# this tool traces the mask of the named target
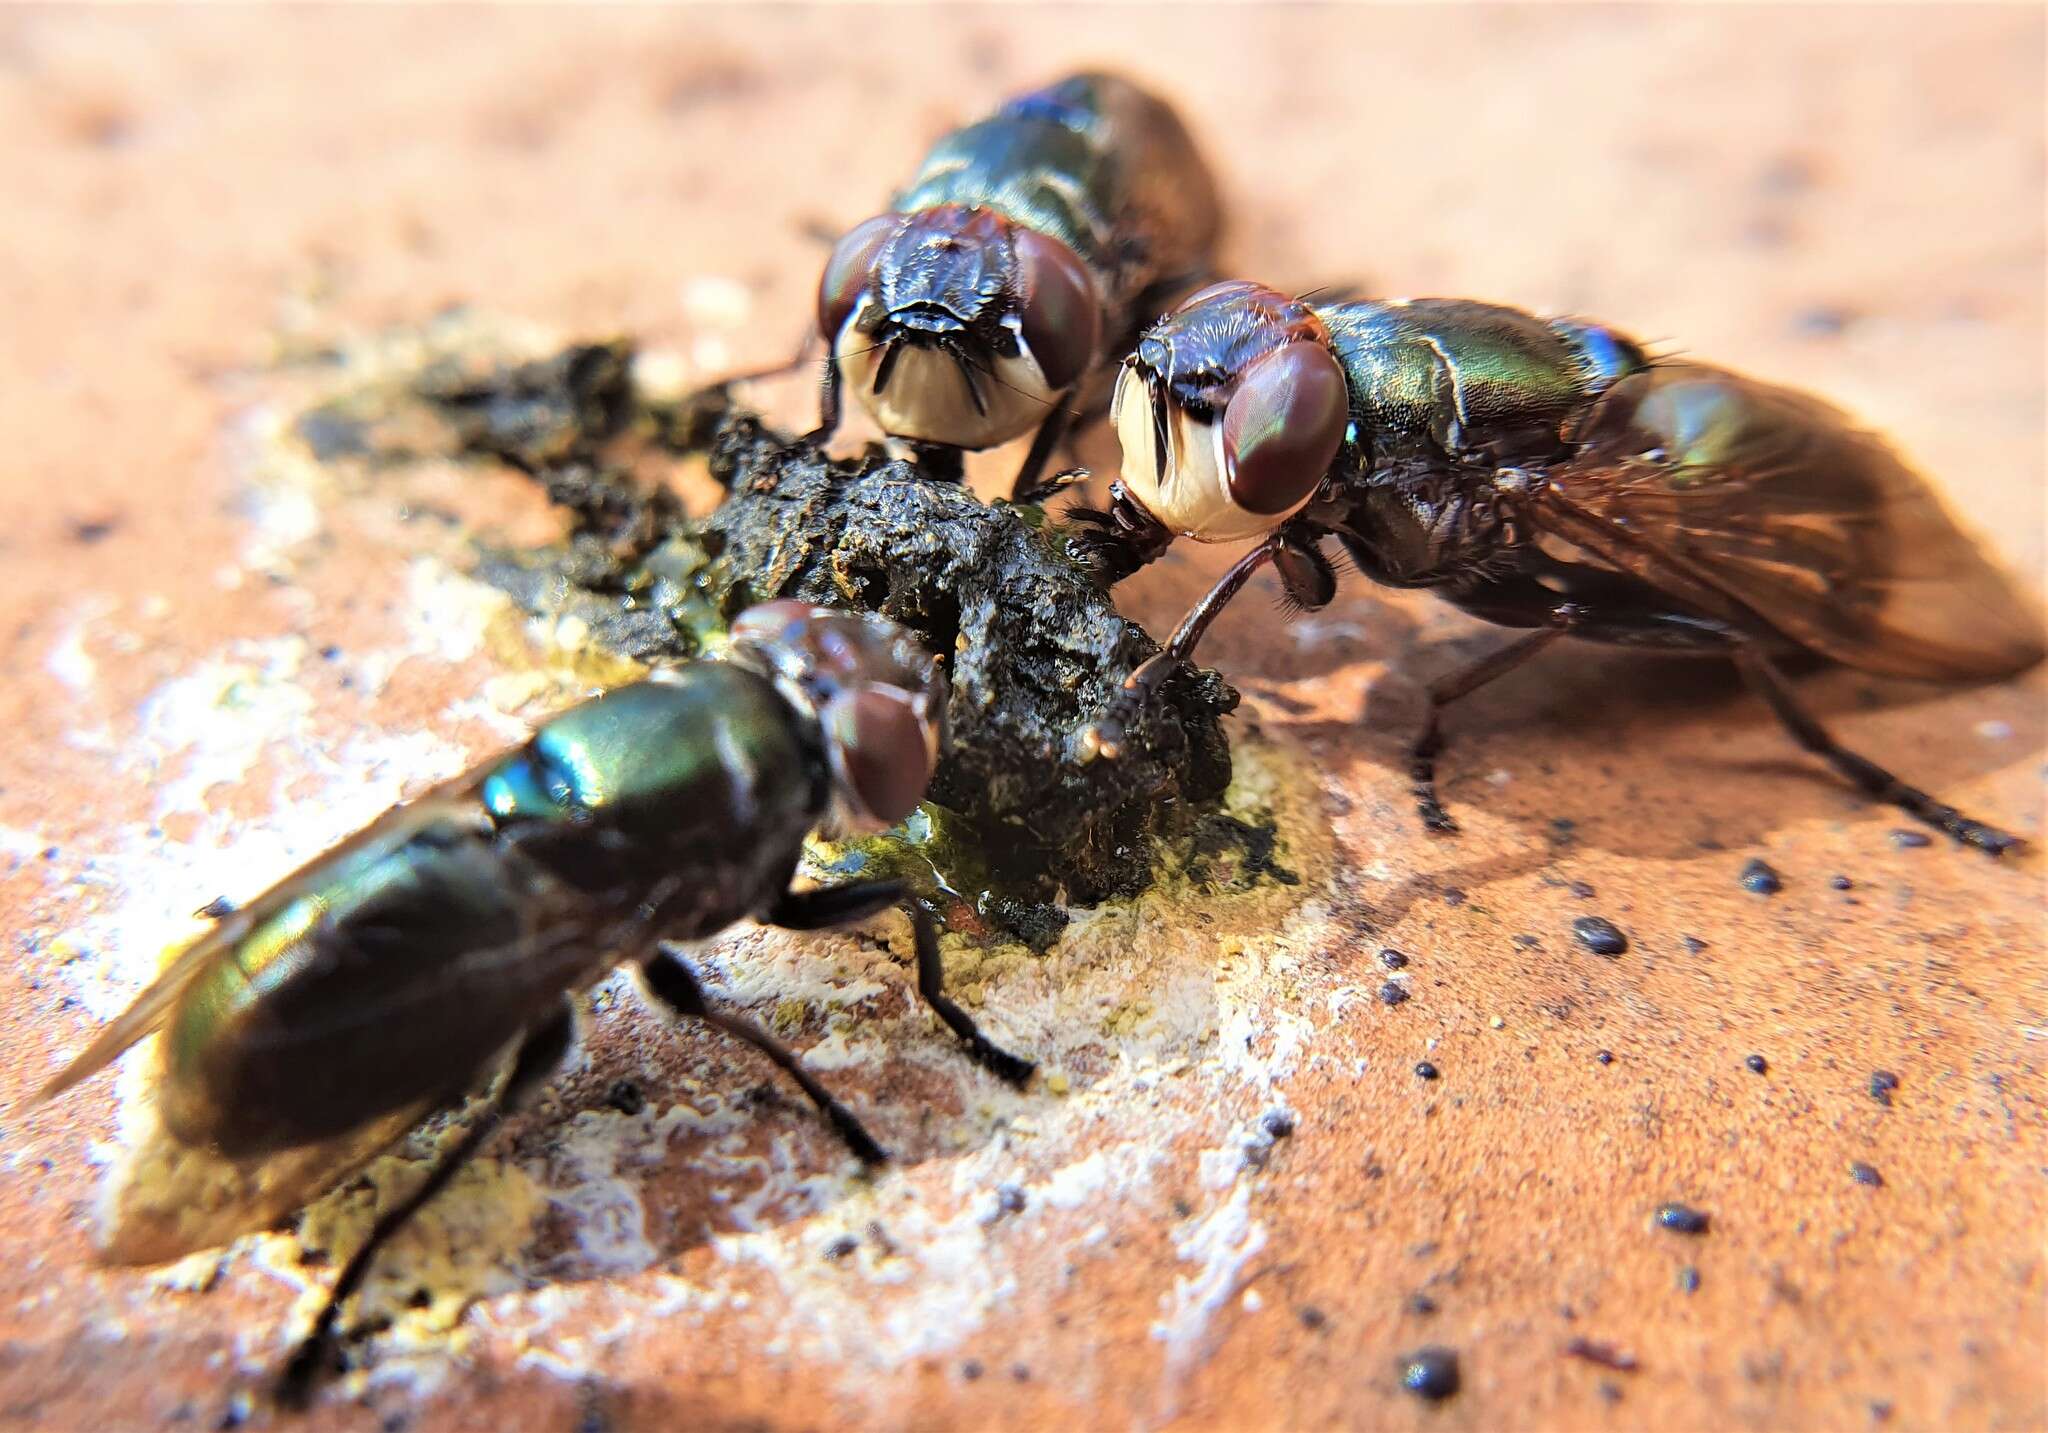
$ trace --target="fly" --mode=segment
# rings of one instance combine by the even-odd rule
[[[1209,286],[1160,319],[1122,369],[1116,414],[1125,463],[1106,510],[1076,510],[1075,554],[1113,583],[1155,559],[1176,539],[1258,541],[1185,618],[1167,647],[1126,682],[1126,700],[1139,701],[1192,652],[1216,615],[1264,564],[1276,567],[1291,605],[1313,611],[1333,599],[1338,573],[1321,545],[1332,538],[1366,577],[1389,586],[1428,588],[1472,614],[1528,635],[1429,687],[1429,713],[1412,751],[1413,794],[1426,827],[1456,830],[1435,789],[1441,709],[1520,665],[1560,637],[1729,658],[1793,737],[1872,799],[1887,801],[1961,842],[1998,855],[2019,839],[1964,815],[1837,743],[1798,702],[1779,661],[1812,656],[1878,675],[1956,682],[2008,678],[2043,657],[2042,631],[2009,581],[1954,524],[1929,485],[1882,442],[1818,399],[1710,366],[1651,360],[1636,342],[1606,326],[1456,299],[1314,304],[1253,283]],[[1113,715],[1086,734],[1098,750],[1115,751],[1120,727]]]
[[[830,351],[822,384],[820,425],[810,437],[821,443],[838,428],[846,382],[885,433],[910,441],[935,475],[958,477],[961,451],[992,447],[1036,429],[1034,442],[1013,484],[1014,500],[1043,496],[1037,481],[1081,403],[1093,403],[1088,381],[1170,294],[1207,273],[1220,220],[1214,181],[1180,120],[1165,103],[1115,75],[1081,73],[1011,101],[989,118],[941,138],[889,212],[860,224],[839,241],[820,279],[817,322]]]
[[[41,1093],[51,1097],[83,1081],[154,1031],[160,1185],[122,1194],[102,1239],[109,1262],[160,1263],[281,1221],[437,1111],[455,1107],[500,1069],[487,1108],[408,1199],[383,1215],[336,1279],[311,1329],[284,1365],[279,1398],[300,1403],[334,1360],[336,1316],[385,1244],[483,1145],[504,1115],[548,1079],[573,1041],[573,995],[627,962],[655,1002],[675,1016],[699,1019],[758,1051],[797,1082],[856,1155],[871,1165],[888,1157],[859,1121],[762,1028],[709,1005],[692,969],[662,942],[704,940],[745,917],[799,931],[852,922],[906,902],[915,931],[919,992],[982,1064],[1013,1084],[1027,1080],[1034,1066],[992,1045],[944,994],[935,925],[894,879],[791,890],[803,840],[813,828],[876,829],[907,817],[921,800],[944,743],[948,684],[929,656],[894,623],[779,600],[748,610],[732,624],[730,660],[694,662],[588,700],[548,720],[522,745],[396,809],[221,921],[179,958]]]

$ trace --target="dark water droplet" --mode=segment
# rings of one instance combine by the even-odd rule
[[[1380,950],[1379,957],[1387,969],[1396,970],[1406,967],[1409,963],[1409,957],[1396,949],[1389,948]]]
[[[1883,1106],[1889,1107],[1893,1104],[1892,1093],[1900,1087],[1900,1079],[1896,1074],[1885,1070],[1880,1070],[1872,1073],[1869,1080],[1868,1089],[1870,1096]]]
[[[646,1105],[645,1095],[633,1081],[621,1079],[615,1082],[608,1090],[605,1101],[608,1106],[628,1116],[636,1116],[643,1111]]]
[[[1439,1071],[1433,1063],[1427,1061],[1417,1062],[1414,1068],[1414,1074],[1425,1081],[1435,1081],[1439,1076]]]
[[[1613,1061],[1614,1057],[1611,1051],[1604,1049],[1596,1051],[1595,1060],[1603,1066],[1610,1065]]]
[[[1532,934],[1523,933],[1513,936],[1513,943],[1518,949],[1531,950],[1540,948],[1540,938]]]
[[[1457,1394],[1460,1386],[1460,1372],[1457,1354],[1450,1349],[1433,1346],[1416,1351],[1402,1361],[1400,1375],[1403,1386],[1409,1391],[1426,1400],[1439,1401]]]
[[[1265,1115],[1261,1121],[1263,1131],[1272,1139],[1283,1139],[1293,1135],[1296,1128],[1295,1120],[1290,1113],[1276,1110]]]
[[[1688,1235],[1701,1235],[1708,1231],[1711,1217],[1706,1213],[1683,1204],[1673,1202],[1659,1206],[1655,1215],[1656,1222],[1664,1229]]]
[[[1890,834],[1890,838],[1895,847],[1911,849],[1923,848],[1931,845],[1931,837],[1926,833],[1910,829],[1903,828],[1893,830]]]
[[[1752,893],[1766,896],[1775,895],[1783,889],[1783,882],[1778,872],[1771,866],[1760,859],[1752,859],[1744,866],[1739,879],[1744,888]]]
[[[1745,1065],[1753,1074],[1764,1075],[1768,1073],[1769,1065],[1765,1057],[1760,1054],[1751,1054],[1745,1058]]]
[[[1577,918],[1573,923],[1573,933],[1580,943],[1591,952],[1602,956],[1617,957],[1629,950],[1628,938],[1613,922],[1603,917],[1588,916]]]
[[[1404,1302],[1407,1312],[1419,1316],[1427,1317],[1438,1312],[1439,1306],[1433,1298],[1423,1293],[1414,1293]]]
[[[1463,889],[1455,887],[1445,887],[1441,893],[1441,897],[1447,905],[1454,907],[1464,904],[1467,898],[1467,894]]]
[[[1696,1267],[1686,1266],[1680,1270],[1678,1281],[1680,1289],[1685,1293],[1689,1295],[1697,1292],[1701,1284],[1701,1277]]]
[[[1390,981],[1382,985],[1377,996],[1383,1004],[1390,1007],[1397,1006],[1409,1000],[1411,995],[1408,989],[1396,982]]]
[[[1865,1162],[1857,1161],[1850,1165],[1851,1176],[1857,1183],[1872,1187],[1884,1187],[1885,1182],[1881,1173],[1873,1166]]]
[[[1708,942],[1691,935],[1686,935],[1681,938],[1681,943],[1687,952],[1696,955],[1703,952],[1709,948]]]
[[[1315,1306],[1304,1306],[1298,1312],[1298,1318],[1304,1327],[1312,1330],[1324,1327],[1328,1323],[1328,1318],[1324,1311]]]
[[[859,1239],[850,1235],[842,1235],[829,1242],[821,1252],[823,1257],[829,1261],[837,1261],[845,1258],[855,1252],[859,1246]]]
[[[1575,897],[1581,899],[1592,899],[1596,893],[1595,887],[1591,883],[1581,880],[1574,880],[1569,883],[1569,891]]]
[[[961,1371],[962,1377],[968,1381],[974,1381],[983,1377],[984,1367],[978,1360],[969,1359],[962,1364]]]
[[[1852,889],[1854,884],[1851,878],[1844,874],[1837,874],[1831,877],[1830,884],[1832,888],[1838,891],[1846,891]]]

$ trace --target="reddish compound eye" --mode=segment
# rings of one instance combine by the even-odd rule
[[[889,213],[863,222],[845,235],[835,247],[821,277],[818,296],[819,329],[829,346],[836,338],[872,280],[881,248],[903,223],[903,216]]]
[[[1319,343],[1299,339],[1258,358],[1248,367],[1225,408],[1222,431],[1226,481],[1231,500],[1248,512],[1263,515],[1285,515],[1303,502],[1327,473],[1344,439],[1349,419],[1347,383],[1335,357]]]
[[[1078,255],[1065,243],[1019,226],[1013,239],[1021,276],[1023,337],[1051,390],[1064,390],[1080,378],[1095,360],[1101,343],[1101,307],[1092,277]]]
[[[829,703],[821,723],[833,751],[836,769],[863,815],[890,825],[907,817],[916,809],[933,774],[933,755],[926,724],[907,699],[871,688],[842,694]]]

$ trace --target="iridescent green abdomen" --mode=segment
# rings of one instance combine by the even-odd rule
[[[1619,378],[1648,366],[1639,345],[1607,328],[1568,320],[1546,321],[1516,309],[1470,301],[1430,299],[1317,306],[1351,390],[1354,422],[1367,459],[1381,460],[1422,449],[1507,463],[1562,456],[1565,431],[1572,416]]]
[[[161,1109],[178,1139],[240,1157],[338,1134],[414,1102],[454,1097],[489,1059],[544,1015],[561,996],[657,938],[699,939],[763,908],[786,888],[804,836],[825,806],[825,770],[788,706],[765,677],[727,664],[705,663],[586,702],[547,723],[522,747],[448,788],[396,813],[312,866],[223,928],[229,937],[181,995],[167,1022]]]

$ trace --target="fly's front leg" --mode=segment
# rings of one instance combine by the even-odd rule
[[[798,439],[801,445],[821,449],[836,432],[843,415],[843,381],[837,353],[828,353],[824,360],[820,383],[820,415],[818,427]]]
[[[2022,838],[1973,819],[1892,775],[1883,768],[1836,742],[1823,726],[1799,705],[1787,680],[1758,645],[1746,642],[1737,646],[1734,655],[1738,668],[1751,687],[1767,702],[1781,723],[1803,748],[1825,759],[1835,770],[1870,798],[1892,804],[1957,841],[1998,856],[2025,844]]]
[[[1051,485],[1042,485],[1039,480],[1052,455],[1068,433],[1073,420],[1073,413],[1069,405],[1074,399],[1076,390],[1071,389],[1058,397],[1047,417],[1040,425],[1024,460],[1013,480],[1009,501],[1018,506],[1041,504],[1073,481],[1069,474],[1058,474]]]
[[[1318,611],[1334,597],[1337,579],[1335,569],[1320,550],[1316,532],[1283,528],[1241,557],[1185,617],[1166,645],[1127,677],[1107,712],[1080,732],[1083,759],[1120,756],[1131,725],[1167,679],[1179,666],[1191,663],[1193,652],[1213,622],[1259,570],[1271,562],[1280,574],[1288,603],[1296,611]]]
[[[407,1198],[379,1217],[365,1241],[338,1275],[311,1328],[288,1359],[274,1392],[279,1403],[290,1408],[304,1407],[317,1381],[336,1365],[335,1330],[340,1305],[360,1288],[379,1252],[430,1201],[438,1195],[493,1134],[507,1112],[516,1109],[548,1080],[566,1054],[574,1036],[574,1008],[566,1000],[553,1017],[522,1039],[511,1071],[493,1102]]]
[[[804,1070],[790,1051],[768,1033],[744,1018],[711,1007],[693,971],[677,957],[662,949],[646,959],[639,968],[647,990],[676,1015],[696,1019],[758,1051],[798,1084],[839,1136],[863,1163],[871,1166],[887,1162],[888,1155],[851,1112],[838,1102],[808,1071]]]

